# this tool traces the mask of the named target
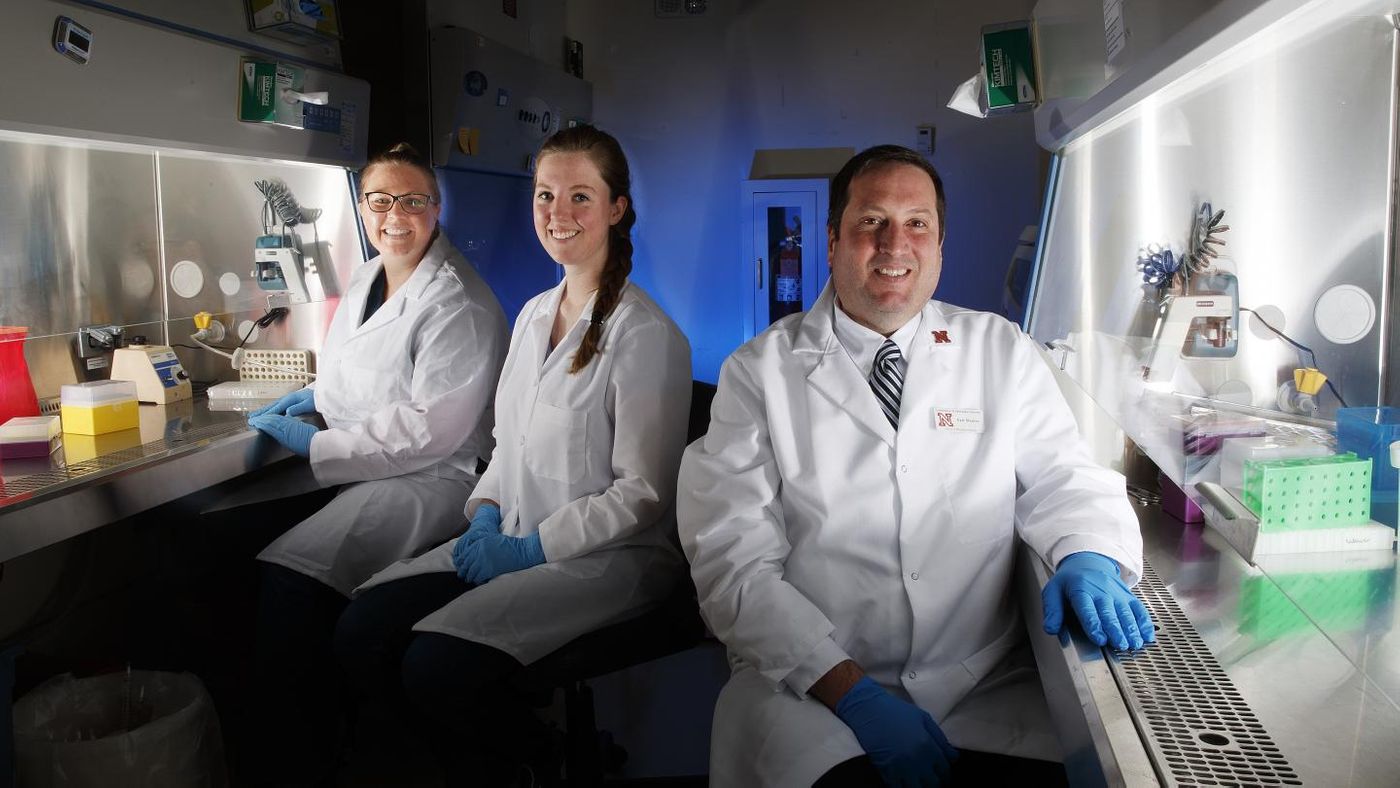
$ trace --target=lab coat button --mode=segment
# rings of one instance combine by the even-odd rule
[[[907,465],[901,465],[900,468],[900,472],[903,473],[907,473],[908,469]]]
[[[912,580],[918,581],[919,577],[919,573],[917,572],[911,572],[910,576]]]
[[[908,679],[913,680],[917,678],[917,672],[911,670],[907,675]]]

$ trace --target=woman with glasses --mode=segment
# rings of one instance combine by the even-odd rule
[[[341,695],[329,649],[333,627],[352,590],[382,568],[439,544],[462,531],[462,510],[478,481],[478,460],[491,456],[492,400],[508,339],[505,317],[490,289],[438,228],[439,193],[434,173],[409,146],[400,144],[370,160],[359,176],[359,211],[368,240],[380,254],[355,270],[331,321],[319,358],[317,382],[253,414],[248,423],[305,458],[321,487],[340,486],[331,502],[275,540],[257,556],[263,562],[255,657],[256,689],[266,700],[255,722],[263,728],[256,758],[276,780],[293,781],[323,779],[333,756],[336,702]],[[325,429],[297,417],[315,412],[325,420]]]
[[[515,785],[521,767],[551,764],[551,745],[527,706],[509,691],[509,680],[526,666],[586,633],[640,615],[671,592],[685,567],[676,546],[671,506],[688,423],[691,377],[689,344],[670,318],[638,287],[631,283],[633,210],[627,161],[616,139],[592,127],[581,126],[557,132],[540,149],[534,187],[534,225],[543,248],[563,267],[564,282],[528,302],[517,319],[496,399],[496,451],[466,510],[471,524],[465,535],[377,575],[340,618],[335,635],[335,652],[356,688],[406,712],[440,757],[451,785]]]

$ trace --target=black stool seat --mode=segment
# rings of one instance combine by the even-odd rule
[[[700,616],[693,586],[688,577],[677,583],[677,589],[657,607],[641,615],[583,635],[526,668],[518,678],[521,688],[527,691],[549,690],[567,683],[591,679],[689,649],[699,643],[705,634],[705,626]]]

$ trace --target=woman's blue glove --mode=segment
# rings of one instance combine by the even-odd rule
[[[270,414],[277,415],[297,416],[315,412],[314,389],[308,388],[303,388],[283,396],[275,402],[249,413],[249,418]]]
[[[864,676],[843,695],[835,707],[835,713],[852,731],[887,785],[904,786],[936,785],[950,780],[952,762],[958,754],[930,715],[918,707],[891,695],[868,676]]]
[[[479,585],[501,575],[529,568],[544,563],[545,559],[538,532],[525,537],[515,537],[498,534],[487,534],[467,545],[464,549],[462,566],[458,570],[459,577],[469,582]]]
[[[1063,559],[1042,592],[1044,630],[1050,634],[1059,634],[1064,622],[1064,601],[1068,600],[1088,637],[1097,645],[1111,644],[1113,648],[1120,650],[1144,648],[1144,643],[1155,643],[1155,629],[1147,610],[1121,579],[1119,567],[1112,559],[1094,552],[1077,552]]]
[[[488,535],[500,533],[502,518],[499,507],[493,504],[480,504],[474,514],[467,531],[457,539],[452,552],[452,562],[459,575],[465,579],[466,556],[466,548],[471,544]]]
[[[315,425],[296,418],[281,415],[265,414],[250,418],[248,422],[250,426],[272,437],[289,450],[304,457],[309,457],[312,438],[321,429]]]

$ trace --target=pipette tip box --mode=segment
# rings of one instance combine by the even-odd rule
[[[62,428],[65,433],[96,435],[137,428],[139,424],[139,407],[136,391],[136,384],[128,381],[115,381],[109,380],[66,385],[61,386],[61,406]]]
[[[46,457],[57,448],[61,441],[61,429],[59,416],[27,416],[11,418],[0,427],[0,459]]]
[[[1370,522],[1372,462],[1370,458],[1358,458],[1352,451],[1336,455],[1280,460],[1245,460],[1244,465],[1244,503],[1258,518],[1260,531],[1273,532],[1330,528],[1365,524]]]

